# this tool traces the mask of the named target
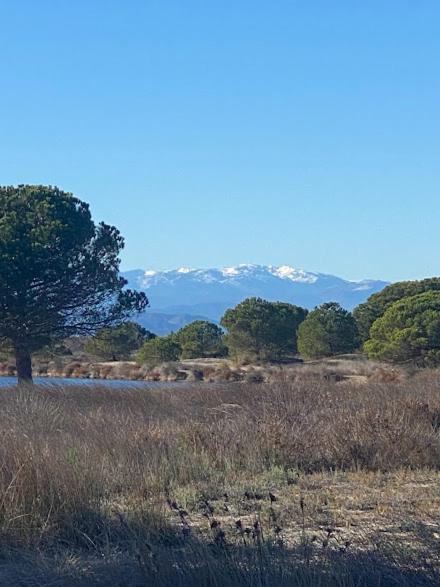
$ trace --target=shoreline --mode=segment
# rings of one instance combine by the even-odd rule
[[[33,377],[93,380],[107,380],[159,382],[236,382],[261,383],[276,380],[295,378],[299,375],[312,378],[342,383],[346,381],[361,384],[371,380],[391,382],[405,379],[410,375],[407,370],[389,365],[366,360],[362,357],[352,358],[341,356],[319,361],[295,362],[284,364],[238,364],[228,359],[194,359],[151,366],[141,365],[133,361],[109,361],[95,362],[78,359],[69,361],[36,359],[33,365]],[[10,361],[0,362],[0,377],[16,377],[15,365]]]
[[[187,363],[182,362],[172,363],[163,363],[153,367],[141,366],[133,361],[95,362],[73,361],[66,364],[36,361],[33,367],[33,377],[95,380],[109,380],[159,382],[193,382],[240,381],[249,380],[250,374],[256,372],[256,367],[241,367],[229,364],[225,361],[204,361],[199,362],[189,361]],[[16,377],[16,367],[10,363],[0,363],[0,377]],[[263,380],[263,376],[254,374],[252,379],[256,382]],[[262,367],[257,370],[262,373]]]

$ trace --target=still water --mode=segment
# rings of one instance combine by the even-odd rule
[[[147,389],[165,387],[169,387],[178,384],[182,385],[182,382],[167,382],[145,381],[117,380],[94,379],[74,378],[50,377],[34,377],[34,384],[49,386],[75,386],[79,385],[84,386],[94,386],[98,385],[102,387],[119,388],[123,387],[132,388],[140,388]],[[0,387],[6,387],[15,386],[18,380],[14,377],[0,376]]]

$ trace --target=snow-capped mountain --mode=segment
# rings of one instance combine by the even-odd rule
[[[167,271],[145,270],[134,270],[123,273],[130,288],[145,291],[150,301],[150,308],[140,318],[140,322],[159,335],[176,330],[176,324],[182,325],[202,317],[215,321],[219,321],[225,310],[235,305],[247,297],[255,296],[274,301],[285,301],[309,308],[328,301],[337,301],[348,310],[366,300],[368,296],[386,286],[387,282],[375,280],[349,281],[332,275],[310,272],[286,265],[280,266],[271,266],[244,264],[231,267],[203,269],[192,269],[185,267]]]

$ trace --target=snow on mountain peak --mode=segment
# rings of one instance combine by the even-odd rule
[[[307,271],[288,265],[277,266],[252,264],[237,264],[239,265],[217,268],[195,269],[184,266],[175,269],[161,270],[150,269],[143,271],[139,283],[141,287],[148,288],[159,285],[174,284],[192,283],[197,284],[217,284],[221,286],[233,286],[243,287],[243,284],[272,283],[277,280],[299,285],[317,285],[324,282],[329,283],[329,279],[338,280],[339,286],[344,280],[331,276]],[[368,280],[357,282],[344,281],[352,291],[370,291],[375,282]]]
[[[270,272],[280,278],[284,279],[288,279],[292,281],[306,283],[315,283],[319,277],[315,274],[307,272],[302,269],[298,269],[287,265],[283,265],[278,267],[270,267]]]
[[[239,274],[239,271],[237,267],[227,267],[220,270],[223,275],[226,276],[235,276]]]
[[[229,266],[217,269],[216,268],[204,269],[193,269],[183,266],[177,269],[163,271],[149,270],[144,271],[143,276],[144,285],[165,279],[167,281],[190,274],[193,279],[204,282],[222,281],[221,276],[227,280],[239,279],[255,277],[257,279],[265,279],[270,276],[294,282],[311,284],[316,282],[318,278],[318,274],[307,272],[302,269],[298,269],[288,265],[274,266],[270,266],[250,264],[241,264],[234,266]]]

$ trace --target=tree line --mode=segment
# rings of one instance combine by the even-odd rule
[[[252,362],[288,362],[296,359],[298,353],[305,358],[315,358],[351,352],[358,347],[358,332],[352,315],[338,304],[333,302],[322,305],[310,312],[304,308],[284,302],[274,302],[254,297],[245,300],[233,308],[227,310],[221,319],[220,326],[207,321],[198,320],[167,336],[154,338],[144,342],[137,355],[138,362],[150,363],[183,359],[230,356],[233,360]]]
[[[267,301],[260,298],[249,298],[226,312],[218,325],[207,321],[198,320],[167,336],[155,337],[148,333],[148,338],[137,346],[137,361],[144,363],[151,363],[184,359],[227,356],[241,361],[290,361],[297,358],[316,359],[356,352],[363,352],[371,359],[400,363],[410,362],[419,366],[435,366],[440,364],[440,278],[430,278],[419,281],[408,281],[395,283],[372,295],[351,313],[335,302],[325,303],[310,311],[289,303]]]

